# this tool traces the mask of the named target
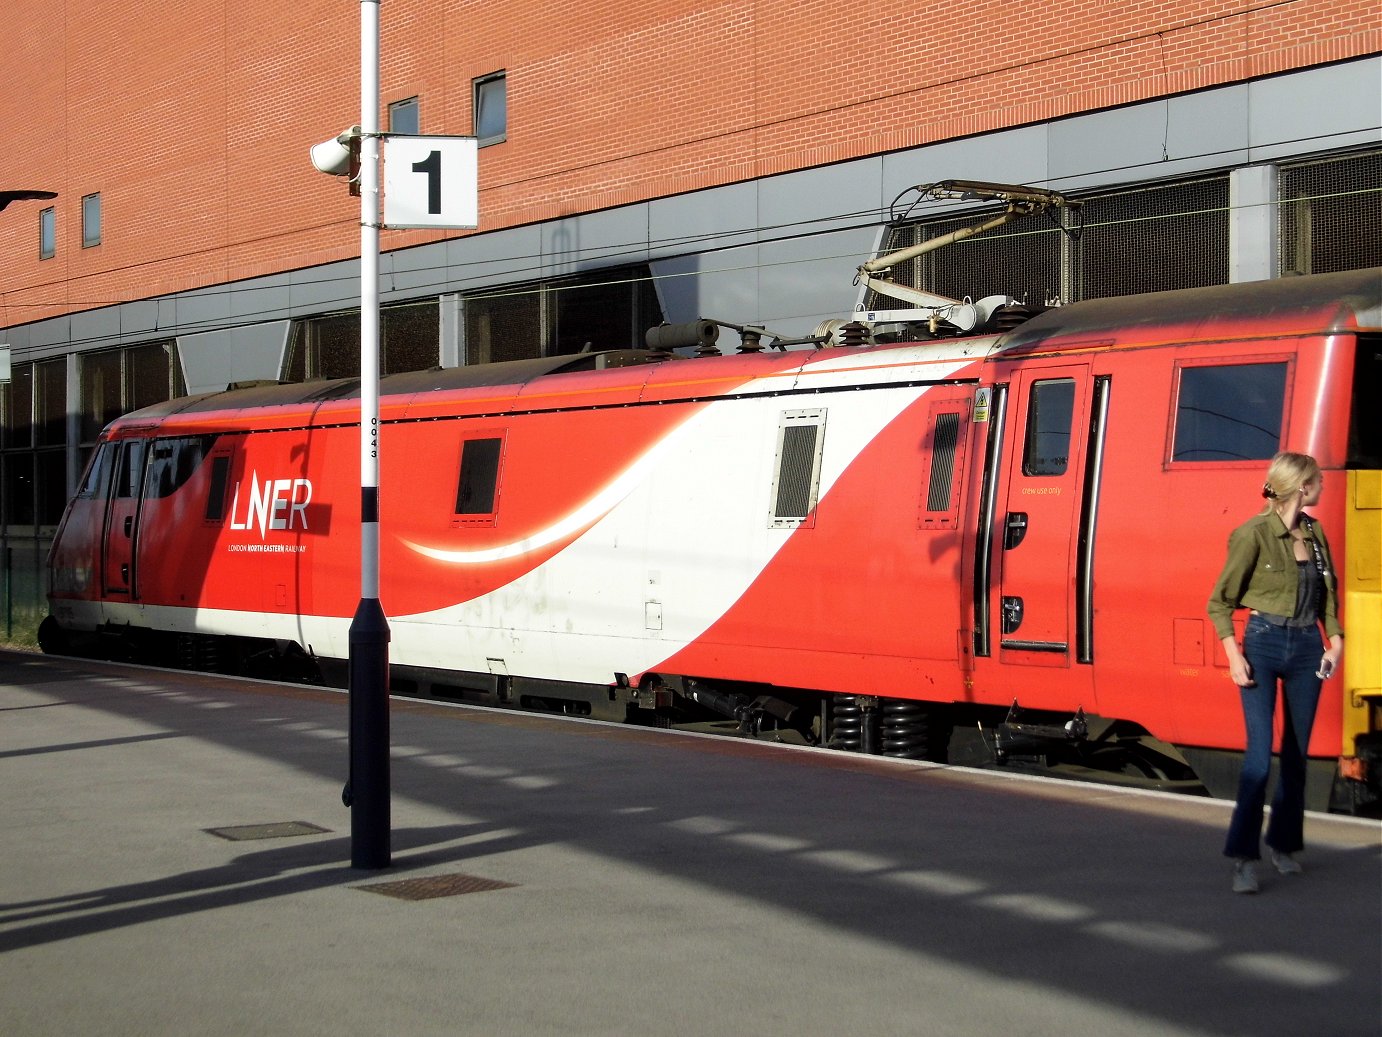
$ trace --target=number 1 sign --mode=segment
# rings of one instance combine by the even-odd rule
[[[431,228],[472,229],[478,226],[478,173],[477,140],[471,137],[384,135],[384,225],[389,228]]]

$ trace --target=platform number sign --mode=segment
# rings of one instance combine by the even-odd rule
[[[391,228],[431,228],[472,229],[478,226],[478,154],[476,138],[470,137],[387,135],[384,139],[384,226]]]

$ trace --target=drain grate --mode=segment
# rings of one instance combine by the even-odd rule
[[[458,873],[454,874],[416,878],[351,887],[404,900],[414,901],[509,888],[513,888],[516,884]]]
[[[332,830],[309,823],[298,821],[279,822],[212,828],[204,829],[209,833],[224,839],[235,841],[255,840],[294,837],[328,833]]]

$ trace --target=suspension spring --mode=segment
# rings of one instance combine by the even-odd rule
[[[863,737],[863,711],[855,696],[836,696],[831,701],[831,734],[828,744],[830,748],[851,752],[861,752]]]
[[[886,698],[883,702],[883,755],[907,759],[926,759],[929,753],[930,733],[929,719],[926,708],[914,701]]]

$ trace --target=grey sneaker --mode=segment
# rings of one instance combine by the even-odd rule
[[[1254,861],[1247,859],[1237,859],[1234,864],[1232,888],[1235,893],[1251,894],[1259,892],[1259,886]]]
[[[1275,850],[1270,850],[1271,861],[1278,872],[1285,876],[1297,876],[1303,874],[1303,869],[1300,863],[1294,859],[1293,855],[1288,853],[1280,853]]]

